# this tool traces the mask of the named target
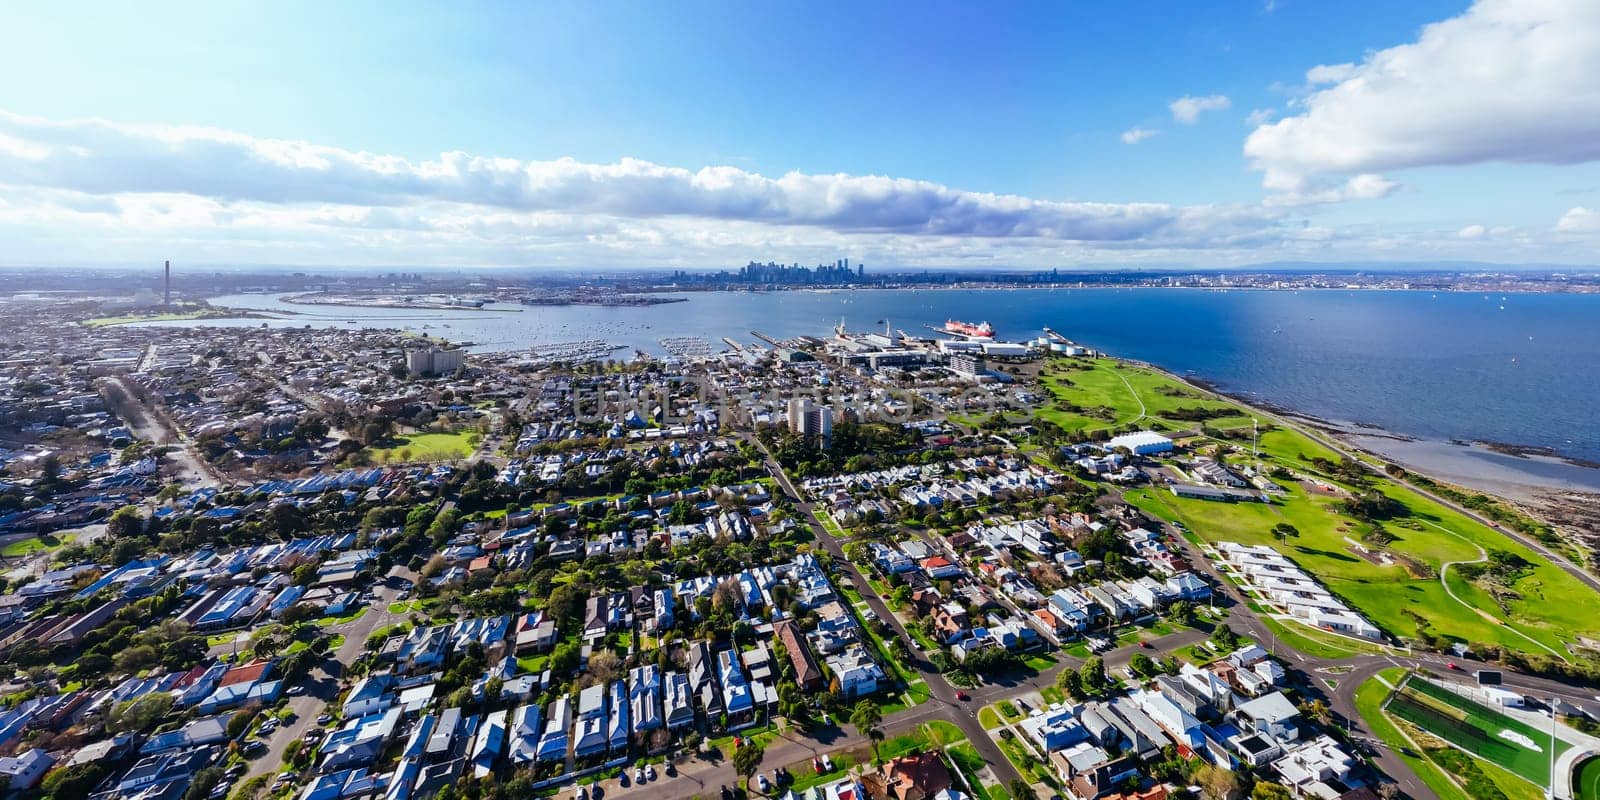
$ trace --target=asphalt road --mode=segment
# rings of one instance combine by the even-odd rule
[[[956,695],[957,691],[927,659],[916,655],[914,650],[912,666],[929,687],[931,698],[924,704],[948,709],[943,718],[955,723],[988,764],[1000,782],[1007,785],[1022,777],[976,719],[977,709],[981,707],[979,700],[959,701]],[[873,612],[910,646],[914,641],[906,632],[897,615],[893,613],[864,576],[844,554],[841,543],[817,522],[813,514],[813,505],[797,490],[776,460],[757,442],[766,456],[768,468],[788,496],[792,499],[801,522],[811,528],[816,539],[833,555],[836,566],[846,572]]]
[[[324,713],[328,704],[336,701],[348,686],[346,671],[363,653],[367,637],[375,630],[402,621],[405,616],[388,613],[388,606],[395,598],[398,591],[392,581],[397,571],[391,571],[391,578],[376,584],[374,588],[375,600],[361,616],[349,622],[327,627],[324,632],[342,634],[345,638],[340,647],[317,665],[304,682],[305,693],[289,696],[288,708],[293,712],[293,720],[284,724],[263,740],[267,747],[266,751],[249,762],[249,770],[240,778],[241,782],[260,775],[270,775],[282,767],[284,750],[291,741],[302,739],[311,728],[317,727],[316,718]]]

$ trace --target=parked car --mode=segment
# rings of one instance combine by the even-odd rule
[[[756,777],[757,787],[760,792],[765,793],[769,792],[771,788],[771,783],[764,774],[758,774]]]
[[[656,779],[656,771],[653,765],[647,765],[644,769],[644,776],[646,780],[652,781]]]

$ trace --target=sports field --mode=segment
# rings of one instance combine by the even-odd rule
[[[1429,681],[1413,676],[1391,697],[1384,710],[1462,750],[1499,766],[1539,786],[1549,785],[1552,741],[1550,733],[1467,698]],[[1554,744],[1556,758],[1571,746],[1567,742],[1556,740]]]
[[[459,431],[454,433],[427,433],[404,436],[391,446],[371,449],[370,454],[374,463],[446,461],[461,459],[471,455],[478,442],[478,433],[470,431]]]
[[[1591,757],[1582,762],[1576,767],[1573,779],[1573,787],[1574,795],[1581,800],[1595,800],[1600,799],[1600,757]]]

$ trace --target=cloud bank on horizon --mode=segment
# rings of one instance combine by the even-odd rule
[[[1481,0],[1459,16],[1424,27],[1415,41],[1369,52],[1361,61],[1311,66],[1299,93],[1282,109],[1237,110],[1227,94],[1182,95],[1165,109],[1178,128],[1152,141],[1159,131],[1136,124],[1117,135],[1131,158],[1232,118],[1247,125],[1241,168],[1260,172],[1263,194],[1253,202],[1102,202],[971,191],[913,177],[791,171],[777,176],[723,165],[683,167],[629,157],[597,164],[569,158],[527,160],[451,151],[424,160],[206,127],[36,117],[0,110],[0,233],[16,245],[6,258],[25,263],[122,263],[177,251],[215,263],[382,263],[509,265],[727,265],[749,257],[830,260],[842,251],[876,264],[953,265],[1193,264],[1222,266],[1272,260],[1475,259],[1490,245],[1506,260],[1589,262],[1600,233],[1600,213],[1578,204],[1536,228],[1469,219],[1403,229],[1359,221],[1359,208],[1406,191],[1404,171],[1483,164],[1571,165],[1600,159],[1600,4],[1585,0]]]

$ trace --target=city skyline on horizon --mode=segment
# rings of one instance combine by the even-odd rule
[[[1316,268],[1593,268],[1600,226],[1600,100],[1581,76],[1600,72],[1600,7],[1574,0],[1445,2],[1329,8],[1282,0],[1204,9],[1018,7],[996,10],[817,7],[756,10],[704,2],[701,15],[642,6],[557,4],[534,10],[489,5],[398,14],[370,6],[218,10],[180,3],[138,12],[106,6],[92,30],[53,8],[17,10],[0,66],[39,78],[0,91],[0,224],[7,268],[128,267],[170,259],[190,265],[303,268],[718,270],[756,259],[814,265],[844,253],[881,269],[1207,270],[1293,264]],[[815,45],[785,54],[787,41]]]

